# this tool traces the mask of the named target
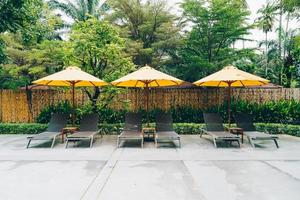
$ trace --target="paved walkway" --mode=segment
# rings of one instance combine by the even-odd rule
[[[86,143],[74,148],[65,149],[63,145],[58,143],[53,149],[47,148],[48,143],[40,147],[25,149],[26,137],[21,135],[16,136],[4,135],[0,137],[0,199],[11,200],[18,199],[27,200],[55,199],[70,200],[84,199],[89,200],[141,200],[219,200],[252,200],[256,199],[271,200],[300,200],[300,138],[283,135],[279,139],[280,149],[276,149],[274,144],[270,142],[263,143],[260,148],[253,149],[247,142],[240,148],[214,148],[209,138],[200,138],[194,135],[182,136],[182,149],[176,149],[170,144],[165,144],[159,148],[155,148],[153,143],[147,142],[142,150],[137,144],[131,144],[123,148],[116,149],[116,136],[106,136],[102,139],[98,139],[92,149],[85,148]]]

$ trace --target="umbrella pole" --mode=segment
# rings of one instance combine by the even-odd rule
[[[74,127],[75,123],[75,83],[72,83],[72,107],[73,111],[72,116],[72,124]]]
[[[231,83],[229,83],[228,92],[228,125],[230,129],[231,121],[231,107],[230,109],[231,105]]]
[[[147,119],[147,127],[149,127],[149,91],[148,82],[146,85],[146,89],[145,87],[146,91],[146,105]]]

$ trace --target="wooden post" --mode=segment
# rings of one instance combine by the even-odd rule
[[[75,123],[75,82],[70,83],[72,84],[72,124],[74,127]]]
[[[230,129],[231,121],[231,107],[230,109],[231,105],[231,84],[233,83],[229,82],[228,85],[228,125]]]
[[[145,89],[146,95],[146,105],[147,119],[147,127],[149,127],[149,90],[148,83],[147,81]]]

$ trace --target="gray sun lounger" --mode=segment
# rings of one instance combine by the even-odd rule
[[[235,120],[238,127],[243,129],[243,132],[247,137],[250,143],[254,148],[255,146],[255,141],[261,140],[259,141],[267,140],[273,140],[277,148],[279,148],[278,141],[277,143],[278,136],[269,134],[262,132],[256,131],[256,129],[253,123],[253,119],[251,115],[244,113],[243,113],[236,114],[235,119]]]
[[[66,141],[65,148],[69,148],[68,147],[69,142],[77,142],[87,140],[91,141],[89,147],[91,148],[93,144],[95,137],[95,135],[99,133],[98,124],[99,119],[99,115],[94,113],[94,114],[85,115],[80,122],[80,124],[79,131],[74,132],[76,133],[71,134],[66,137]]]
[[[174,131],[173,126],[173,120],[171,114],[167,113],[161,113],[156,116],[156,127],[155,140],[155,144],[157,148],[157,144],[161,141],[178,141],[178,146],[181,147],[180,136]]]
[[[56,114],[53,114],[50,120],[47,130],[43,132],[33,136],[27,137],[28,141],[26,148],[29,148],[32,140],[52,140],[51,148],[53,148],[54,145],[57,137],[58,136],[62,134],[62,129],[66,126],[67,122],[67,116],[68,115],[55,113]]]
[[[240,148],[240,138],[236,135],[230,133],[224,129],[220,115],[216,113],[203,113],[204,120],[205,124],[205,129],[202,129],[202,131],[200,135],[201,138],[202,136],[202,134],[205,133],[211,136],[213,139],[214,146],[217,148],[217,142],[222,141],[229,142],[231,143],[236,141]]]
[[[117,142],[117,147],[119,148],[122,141],[139,141],[141,142],[141,146],[143,149],[144,137],[143,139],[142,128],[142,118],[140,114],[136,113],[126,113],[125,118],[125,123],[124,128],[118,137]]]

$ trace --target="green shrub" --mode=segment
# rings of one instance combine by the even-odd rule
[[[36,134],[44,131],[45,129],[46,131],[47,126],[46,124],[42,124],[32,123],[31,124],[27,123],[0,123],[0,134]]]
[[[71,104],[67,101],[63,101],[65,102],[59,102],[58,104],[51,106],[45,107],[41,112],[37,118],[37,120],[36,118],[37,123],[48,123],[50,120],[52,114],[55,113],[69,114],[72,113],[72,108]]]
[[[300,124],[300,102],[293,100],[289,101],[284,100],[276,102],[273,101],[262,104],[253,103],[244,101],[232,101],[231,109],[232,111],[232,120],[234,123],[234,113],[240,112],[244,112],[252,114],[255,122],[273,123],[296,124]],[[168,112],[172,113],[174,123],[203,123],[203,118],[202,114],[204,111],[200,109],[196,109],[189,107],[178,107],[174,108],[171,108]],[[115,124],[116,123],[123,123],[126,110],[119,110],[117,111],[110,108],[98,108],[98,112],[100,117],[99,123]],[[51,114],[55,112],[66,113],[71,113],[72,107],[68,102],[64,102],[53,106],[48,107],[42,110],[41,114],[37,117],[37,122],[42,123],[48,123],[50,119]],[[205,112],[216,112],[220,113],[225,123],[228,119],[227,106],[227,102],[225,104],[207,109],[206,108]],[[164,111],[157,109],[152,109],[148,113],[144,110],[139,110],[143,117],[143,122],[146,123],[148,115],[150,122],[154,122],[156,114]],[[80,118],[84,115],[92,112],[92,108],[90,104],[86,104],[86,105],[78,107],[76,110],[77,124]]]
[[[112,124],[102,123],[104,124],[99,124],[99,128],[102,134],[109,135],[116,135],[120,134],[121,131],[124,125],[123,123],[118,123]]]
[[[233,123],[234,121],[234,113],[242,112],[251,114],[254,118],[254,122],[274,123],[293,124],[300,124],[300,102],[294,100],[290,100],[272,101],[265,103],[261,104],[237,100],[239,101],[232,101],[231,106],[231,112],[232,116],[231,117]],[[220,113],[224,121],[227,122],[228,117],[227,108],[228,108],[226,103],[217,107],[213,107],[206,110],[207,111]]]

